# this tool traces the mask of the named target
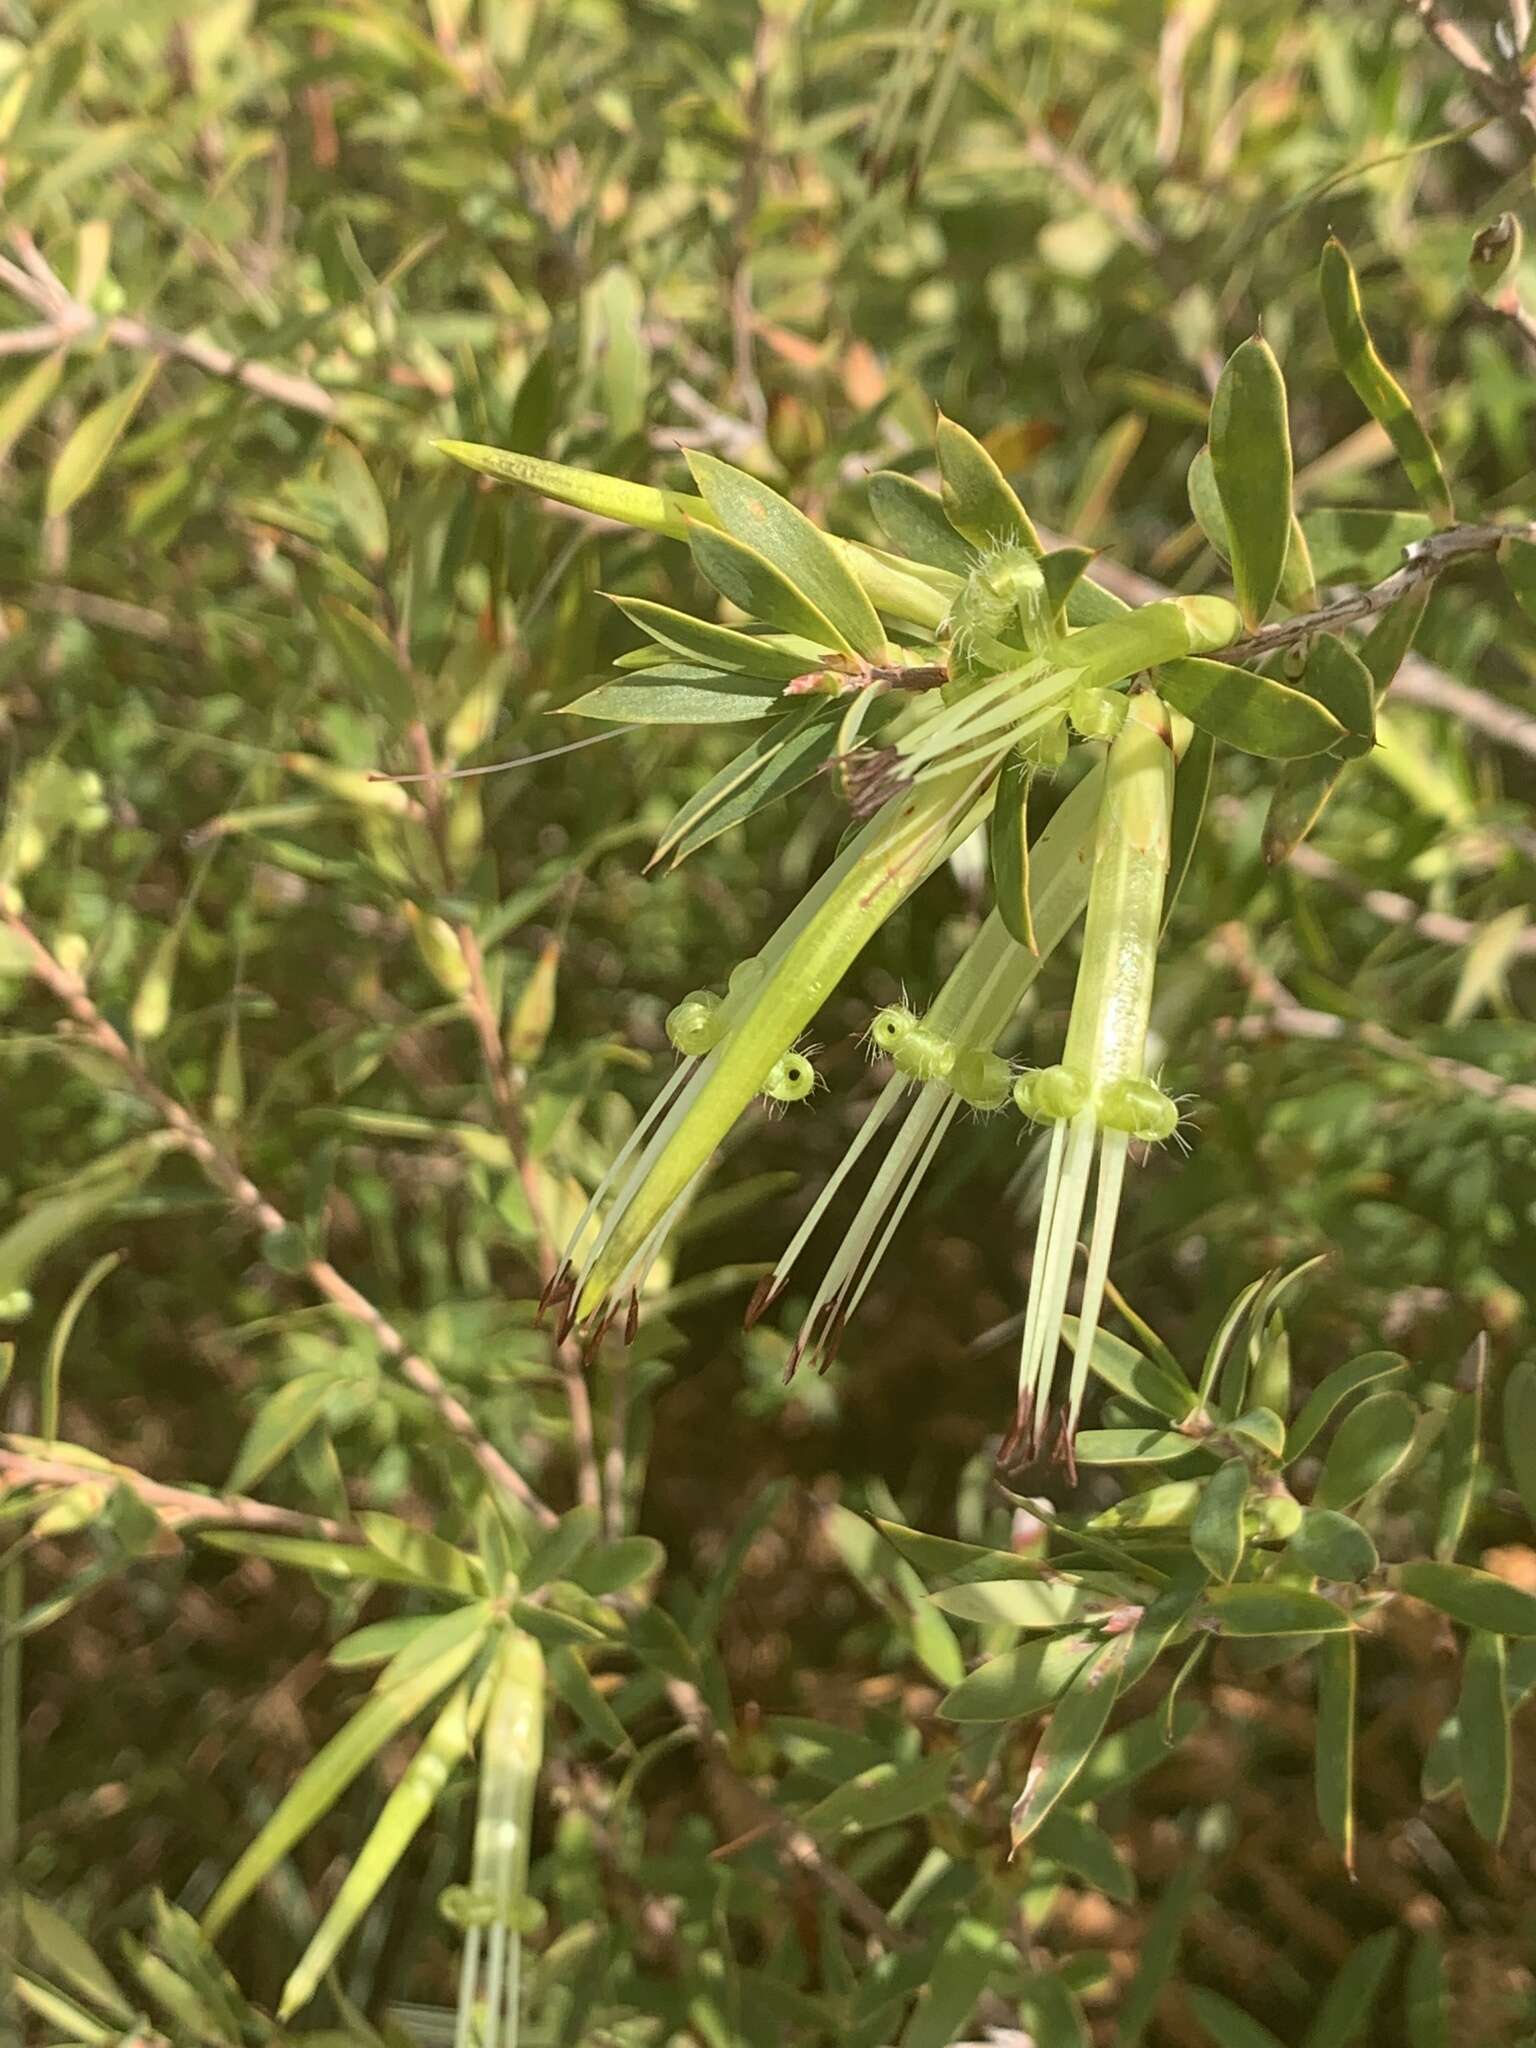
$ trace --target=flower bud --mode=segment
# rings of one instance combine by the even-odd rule
[[[1475,236],[1471,245],[1468,263],[1468,278],[1471,289],[1480,296],[1488,296],[1519,263],[1523,249],[1523,230],[1516,216],[1506,210]]]

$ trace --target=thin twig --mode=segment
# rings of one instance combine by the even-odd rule
[[[1229,1040],[1251,1041],[1277,1036],[1317,1042],[1351,1043],[1413,1066],[1441,1084],[1526,1115],[1536,1115],[1536,1085],[1512,1081],[1472,1063],[1430,1053],[1375,1022],[1357,1020],[1302,1005],[1255,954],[1246,927],[1229,923],[1212,935],[1212,951],[1238,975],[1257,1007],[1246,1015],[1218,1020],[1217,1036]]]
[[[267,1533],[289,1534],[336,1543],[357,1541],[356,1532],[331,1519],[280,1507],[239,1495],[215,1494],[159,1483],[129,1466],[92,1459],[89,1463],[38,1451],[30,1439],[10,1433],[0,1436],[0,1493],[27,1487],[71,1487],[96,1483],[126,1486],[170,1527],[178,1531],[193,1527],[232,1527]]]
[[[1483,935],[1484,925],[1449,913],[1424,909],[1410,898],[1397,892],[1367,887],[1350,870],[1305,841],[1287,855],[1288,867],[1352,896],[1361,906],[1383,921],[1411,930],[1418,936],[1430,942],[1455,947],[1471,946]],[[1510,952],[1517,957],[1536,957],[1536,927],[1520,930],[1511,941]]]
[[[175,1136],[242,1220],[265,1237],[290,1230],[286,1217],[252,1182],[233,1157],[183,1105],[157,1085],[114,1026],[97,1009],[82,978],[55,957],[16,908],[0,906],[0,924],[23,951],[33,973],[82,1029],[93,1048],[113,1063],[131,1087]],[[316,1291],[368,1334],[409,1385],[429,1402],[452,1435],[467,1449],[483,1473],[547,1526],[558,1518],[524,1478],[482,1433],[473,1416],[431,1363],[412,1349],[403,1335],[328,1259],[307,1258],[303,1269]]]
[[[1536,79],[1522,78],[1513,68],[1504,71],[1489,60],[1462,26],[1444,12],[1438,0],[1408,0],[1408,7],[1446,56],[1458,67],[1481,102],[1492,111],[1524,127],[1527,153],[1536,145]]]
[[[250,360],[209,341],[159,328],[141,319],[125,315],[102,319],[88,306],[75,299],[46,264],[28,236],[17,233],[12,241],[23,261],[20,266],[0,258],[0,279],[18,300],[45,316],[45,325],[0,333],[0,354],[40,353],[103,339],[112,345],[184,361],[213,377],[239,385],[258,396],[325,421],[337,418],[337,399],[313,378]]]

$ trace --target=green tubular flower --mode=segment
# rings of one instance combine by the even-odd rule
[[[918,1091],[803,1319],[791,1357],[791,1372],[803,1357],[824,1370],[957,1113],[967,1105],[984,1110],[999,1106],[1006,1096],[1010,1070],[993,1050],[1051,952],[1080,916],[1087,898],[1093,840],[1104,776],[1095,766],[1061,804],[1035,846],[1031,868],[1038,955],[1013,941],[997,911],[992,912],[935,999],[921,1025],[900,1005],[879,1013],[870,1028],[872,1050],[891,1057],[895,1072],[875,1101],[855,1138],[770,1275],[760,1284],[747,1315],[749,1327],[780,1294],[841,1187],[915,1084]],[[921,1072],[935,1043],[952,1049],[944,1073]],[[903,1065],[901,1055],[916,1030],[926,1041],[917,1062]]]
[[[807,1059],[792,1052],[796,1041],[878,927],[980,822],[991,802],[991,777],[960,772],[893,799],[862,830],[759,956],[761,974],[738,976],[717,1011],[704,1004],[707,1030],[724,1023],[712,1048],[677,1075],[617,1159],[577,1227],[549,1299],[564,1300],[566,1320],[599,1331],[626,1301],[632,1302],[667,1234],[719,1144],[755,1097],[766,1092],[777,1100],[802,1100],[815,1083]],[[695,995],[679,1006],[693,1017],[700,1000]],[[584,1242],[589,1224],[602,1218],[590,1247]]]
[[[1152,1141],[1170,1136],[1178,1112],[1144,1073],[1146,1039],[1169,856],[1175,757],[1170,719],[1159,698],[1145,693],[1131,700],[1129,719],[1110,748],[1095,844],[1082,956],[1062,1064],[1021,1078],[1014,1095],[1028,1116],[1053,1125],[1021,1356],[1016,1437],[1041,1449],[1060,1332],[1096,1149],[1099,1155],[1096,1203],[1066,1407],[1060,1434],[1069,1459],[1100,1315],[1130,1139]]]

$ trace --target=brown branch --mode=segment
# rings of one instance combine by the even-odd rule
[[[1403,566],[1382,581],[1366,589],[1352,592],[1312,611],[1266,626],[1218,651],[1228,661],[1256,660],[1322,632],[1363,622],[1383,612],[1458,561],[1493,554],[1508,540],[1536,542],[1536,521],[1505,524],[1470,524],[1444,528],[1405,548]]]
[[[19,232],[11,239],[21,258],[20,266],[0,257],[0,280],[29,308],[44,315],[44,325],[0,333],[0,355],[45,352],[103,339],[112,345],[186,362],[212,377],[241,386],[257,396],[326,421],[335,420],[339,408],[333,395],[312,378],[248,359],[211,342],[162,329],[134,316],[103,318],[73,296],[43,260],[29,237]]]
[[[179,1531],[189,1527],[232,1527],[267,1533],[291,1534],[336,1543],[357,1541],[356,1532],[331,1519],[284,1508],[239,1495],[213,1494],[157,1482],[131,1467],[107,1461],[76,1462],[55,1449],[52,1454],[36,1440],[10,1433],[0,1436],[0,1492],[25,1487],[62,1487],[96,1483],[126,1486],[171,1527]]]
[[[741,1773],[730,1758],[727,1740],[699,1691],[685,1680],[669,1680],[665,1689],[676,1714],[696,1739],[711,1769],[727,1784],[731,1801],[748,1817],[750,1834],[769,1836],[782,1863],[806,1872],[826,1889],[855,1924],[888,1949],[912,1947],[912,1937],[896,1926],[878,1905],[836,1861],[826,1856],[813,1835],[768,1800]]]
[[[17,908],[0,906],[0,924],[24,951],[32,972],[80,1027],[93,1048],[111,1061],[248,1225],[265,1236],[290,1229],[286,1218],[246,1175],[235,1159],[182,1104],[157,1085],[115,1027],[98,1011],[81,977],[63,964],[47,948]],[[546,1526],[558,1519],[517,1470],[483,1434],[472,1415],[430,1362],[412,1349],[400,1331],[325,1258],[307,1258],[303,1269],[316,1292],[365,1330],[408,1385],[429,1402],[449,1431],[469,1452],[487,1479],[510,1495]]]
[[[1433,943],[1457,947],[1470,946],[1480,938],[1485,927],[1473,921],[1449,913],[1423,909],[1410,898],[1396,892],[1367,887],[1345,867],[1305,841],[1287,855],[1287,865],[1313,879],[1343,891],[1381,920],[1413,931],[1418,936]],[[1518,957],[1536,957],[1536,927],[1519,931],[1511,943],[1511,952]]]
[[[1391,687],[1394,698],[1451,716],[1489,738],[1536,759],[1536,716],[1519,710],[1463,682],[1421,656],[1410,652],[1405,658]],[[1142,605],[1170,597],[1174,593],[1165,585],[1108,557],[1101,557],[1092,565],[1091,578],[1129,604]],[[1496,529],[1502,537],[1525,538],[1529,529],[1515,526]],[[1059,537],[1041,528],[1041,539],[1049,550],[1064,544]]]
[[[1300,1004],[1255,954],[1245,927],[1230,923],[1213,934],[1212,953],[1235,971],[1258,1007],[1247,1015],[1219,1020],[1216,1034],[1226,1040],[1252,1041],[1274,1036],[1317,1042],[1354,1044],[1413,1066],[1441,1084],[1528,1116],[1536,1115],[1536,1085],[1512,1081],[1474,1064],[1427,1052],[1383,1026],[1313,1009]]]
[[[1459,68],[1481,103],[1491,111],[1524,128],[1527,154],[1536,146],[1536,79],[1526,79],[1513,69],[1505,70],[1493,65],[1462,26],[1446,14],[1437,0],[1407,0],[1408,8],[1447,57]]]

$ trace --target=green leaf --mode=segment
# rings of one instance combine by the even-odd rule
[[[1474,1343],[1470,1361],[1472,1385],[1458,1392],[1440,1439],[1440,1479],[1435,1556],[1444,1562],[1453,1558],[1461,1542],[1473,1500],[1481,1458],[1480,1448],[1484,1389],[1487,1366],[1487,1337],[1481,1333]]]
[[[1375,693],[1371,675],[1361,658],[1338,637],[1325,633],[1316,636],[1296,687],[1325,707],[1341,726],[1344,735],[1333,749],[1341,759],[1354,759],[1372,751],[1375,728]]]
[[[1285,1442],[1284,1457],[1288,1465],[1306,1451],[1337,1408],[1365,1387],[1386,1379],[1396,1379],[1407,1372],[1407,1362],[1400,1353],[1388,1351],[1374,1351],[1358,1356],[1330,1372],[1308,1396],[1299,1414],[1291,1425]]]
[[[1379,1559],[1375,1543],[1367,1531],[1354,1519],[1333,1509],[1309,1507],[1287,1543],[1287,1554],[1314,1576],[1337,1582],[1359,1582],[1377,1568]]]
[[[614,596],[610,600],[644,632],[688,661],[714,671],[734,672],[784,683],[819,665],[817,648],[810,642],[803,653],[791,651],[769,639],[692,617],[661,604],[638,598]]]
[[[83,1180],[81,1184],[34,1202],[24,1214],[0,1235],[0,1301],[28,1286],[35,1269],[54,1251],[77,1236],[141,1185],[153,1162],[147,1158],[136,1165]]]
[[[333,1395],[348,1383],[329,1371],[315,1371],[290,1379],[262,1402],[243,1440],[227,1483],[229,1492],[244,1492],[264,1478],[323,1415]]]
[[[394,1618],[365,1626],[347,1635],[332,1646],[327,1661],[337,1669],[364,1668],[370,1665],[387,1663],[441,1619],[435,1612]]]
[[[1141,1940],[1137,1971],[1122,2000],[1115,2036],[1115,2048],[1139,2048],[1166,1985],[1174,1975],[1186,1926],[1204,1879],[1203,1861],[1197,1856],[1187,1858],[1166,1887]]]
[[[553,1689],[591,1737],[609,1754],[631,1747],[627,1732],[577,1651],[570,1647],[557,1647],[550,1654],[547,1667]]]
[[[1186,490],[1191,511],[1196,523],[1207,542],[1224,563],[1230,562],[1231,548],[1226,515],[1216,482],[1210,447],[1207,442],[1198,449],[1190,464],[1186,479]]]
[[[1345,1509],[1385,1482],[1404,1461],[1412,1444],[1418,1411],[1406,1394],[1390,1391],[1370,1396],[1348,1414],[1334,1436],[1313,1496],[1315,1506]]]
[[[1018,1986],[1019,2016],[1028,2022],[1027,2039],[1043,2048],[1092,2048],[1092,2035],[1080,2003],[1062,1973],[1041,1970],[1028,1973]]]
[[[1433,531],[1433,522],[1421,512],[1339,508],[1323,508],[1302,515],[1301,521],[1318,583],[1366,587],[1383,580],[1402,566],[1404,551]]]
[[[1025,1717],[1039,1712],[1057,1700],[1095,1646],[1089,1638],[1053,1636],[1018,1646],[982,1663],[947,1694],[937,1709],[944,1718],[960,1722],[991,1723]]]
[[[942,1751],[902,1763],[883,1762],[858,1774],[800,1816],[801,1824],[818,1832],[865,1831],[893,1825],[933,1808],[944,1800],[954,1759]]]
[[[1506,1649],[1503,1636],[1474,1628],[1467,1641],[1462,1686],[1458,1703],[1460,1777],[1469,1816],[1482,1837],[1496,1847],[1502,1839],[1509,1818],[1512,1778],[1510,1714],[1506,1688]]]
[[[715,517],[703,499],[670,490],[662,490],[531,456],[447,439],[434,444],[438,452],[476,472],[516,486],[598,517],[681,539],[688,537],[691,522],[712,524]]]
[[[364,456],[352,441],[334,432],[327,445],[326,476],[343,522],[366,562],[378,569],[388,555],[390,539],[389,520],[383,497]]]
[[[369,1761],[432,1701],[461,1677],[484,1641],[483,1629],[419,1668],[409,1680],[375,1692],[300,1774],[264,1826],[220,1886],[202,1919],[209,1937],[216,1937],[234,1913],[297,1843],[333,1806]]]
[[[123,1255],[119,1252],[104,1254],[86,1272],[71,1291],[57,1317],[51,1332],[43,1367],[40,1433],[47,1440],[52,1441],[58,1438],[64,1361],[69,1342],[80,1314],[94,1291],[121,1263]]]
[[[357,1516],[358,1526],[374,1549],[415,1576],[418,1582],[438,1590],[472,1598],[484,1592],[484,1576],[479,1561],[447,1541],[386,1514],[366,1510]]]
[[[1278,1581],[1267,1581],[1212,1588],[1205,1597],[1222,1633],[1233,1636],[1254,1637],[1347,1632],[1353,1626],[1347,1613],[1319,1593]]]
[[[1536,543],[1513,539],[1502,543],[1499,552],[1499,561],[1506,580],[1521,610],[1530,618],[1536,619]],[[7,446],[3,426],[0,426],[0,460]]]
[[[1437,1932],[1425,1931],[1416,1936],[1405,1972],[1404,2003],[1408,2034],[1408,2048],[1452,2048],[1449,2020],[1449,1997],[1445,1970],[1443,1940]]]
[[[404,727],[418,714],[415,696],[396,650],[380,627],[356,606],[328,594],[316,606],[316,622],[342,668],[371,707],[398,727]]]
[[[940,567],[962,577],[968,575],[976,560],[976,551],[958,535],[948,519],[940,495],[898,472],[878,471],[869,478],[869,502],[873,514],[895,549],[912,560]]]
[[[946,2048],[957,2039],[987,1986],[998,1959],[1001,1939],[997,1930],[979,1919],[964,1917],[949,1931],[919,1990],[913,2012],[900,2038],[900,2048]]]
[[[1377,353],[1364,316],[1357,278],[1351,261],[1338,239],[1329,237],[1320,264],[1320,292],[1333,349],[1342,370],[1369,413],[1386,432],[1419,499],[1439,525],[1451,524],[1455,515],[1450,491],[1437,453],[1419,421],[1406,394]]]
[[[1091,596],[1093,586],[1084,586],[1083,580],[1098,554],[1097,550],[1084,546],[1063,546],[1043,556],[1040,564],[1050,632],[1059,635],[1069,619],[1078,624],[1103,622],[1107,615],[1101,611]]]
[[[1243,1517],[1250,1486],[1250,1474],[1246,1459],[1235,1457],[1228,1460],[1203,1484],[1200,1500],[1191,1525],[1190,1537],[1192,1549],[1214,1578],[1224,1583],[1233,1580],[1244,1549]]]
[[[698,725],[754,721],[796,708],[796,699],[784,697],[779,684],[733,672],[729,674],[674,661],[634,672],[622,680],[605,681],[564,707],[568,713],[625,724]]]
[[[586,1552],[566,1575],[585,1591],[596,1597],[605,1597],[627,1590],[661,1569],[666,1559],[665,1548],[655,1537],[636,1535],[605,1542]]]
[[[59,453],[50,474],[45,495],[45,517],[61,518],[95,485],[160,372],[161,358],[152,355],[126,387],[100,403],[81,418]]]
[[[1318,1695],[1315,1765],[1315,1787],[1319,1817],[1326,1835],[1338,1850],[1347,1870],[1354,1869],[1354,1797],[1357,1667],[1357,1643],[1353,1633],[1328,1637],[1317,1647]]]
[[[704,845],[805,784],[815,776],[835,752],[840,720],[821,705],[814,705],[757,738],[675,815],[658,841],[649,866],[670,855],[674,867]]]
[[[1256,672],[1206,658],[1188,657],[1164,663],[1157,671],[1156,687],[1167,702],[1214,738],[1260,758],[1288,760],[1314,755],[1332,747],[1344,736],[1342,726],[1328,709],[1304,692]]]
[[[1031,765],[1016,753],[1006,763],[998,779],[996,799],[989,828],[991,882],[995,905],[1009,935],[1029,952],[1038,955],[1030,893],[1030,851],[1028,833],[1028,801],[1032,775]]]
[[[1303,2048],[1347,2048],[1356,2038],[1368,2018],[1378,1992],[1395,1956],[1399,1940],[1398,1930],[1389,1928],[1362,1941],[1338,1972],[1323,2000],[1322,2006],[1304,2038]]]
[[[1070,1789],[1104,1730],[1116,1698],[1131,1639],[1128,1633],[1111,1638],[1083,1664],[1056,1706],[1037,1747],[1022,1790],[1011,1812],[1010,1829],[1014,1854],[1029,1839]]]
[[[598,1537],[601,1529],[601,1514],[595,1506],[582,1505],[573,1508],[560,1517],[557,1523],[538,1537],[519,1575],[520,1589],[526,1595],[554,1580],[570,1576],[570,1570]]]
[[[935,1576],[962,1574],[968,1579],[1013,1577],[1038,1581],[1049,1570],[1037,1561],[1008,1552],[932,1535],[874,1516],[873,1526],[895,1550],[920,1572]],[[835,1531],[847,1528],[840,1515],[833,1526]],[[867,1553],[872,1567],[876,1558],[873,1545]],[[862,1519],[849,1514],[849,1521],[857,1522]],[[850,1559],[850,1569],[857,1569]]]
[[[1183,1421],[1198,1405],[1195,1391],[1168,1367],[1146,1355],[1122,1339],[1100,1328],[1096,1333],[1090,1357],[1091,1369],[1119,1394],[1175,1422]],[[1074,1315],[1063,1318],[1063,1341],[1071,1348],[1077,1341],[1079,1323]],[[1181,1439],[1186,1451],[1197,1447],[1191,1440]]]
[[[1338,755],[1325,754],[1284,763],[1272,792],[1262,838],[1263,857],[1269,866],[1282,862],[1312,833],[1346,765]]]
[[[1269,1407],[1256,1407],[1247,1410],[1226,1427],[1226,1434],[1241,1440],[1266,1459],[1277,1462],[1283,1455],[1285,1440],[1285,1426],[1279,1414]]]
[[[1025,510],[995,461],[978,440],[959,424],[940,414],[935,431],[935,453],[940,473],[943,507],[953,529],[980,551],[1006,545],[1021,545],[1037,556],[1043,553],[1042,543]]]
[[[1191,2008],[1202,2026],[1219,2048],[1284,2048],[1277,2036],[1222,1995],[1193,1985],[1186,1994]]]
[[[283,1986],[278,2007],[278,2021],[285,2021],[309,2003],[343,1944],[371,1906],[445,1790],[453,1774],[468,1753],[489,1697],[483,1688],[476,1703],[467,1684],[461,1683],[454,1691],[394,1787],[304,1953]]]
[[[1216,748],[1214,735],[1197,727],[1177,768],[1170,833],[1170,852],[1159,939],[1165,934],[1191,866],[1201,830],[1210,789]]]
[[[928,1596],[937,1606],[962,1618],[985,1623],[1003,1623],[1025,1629],[1053,1629],[1082,1618],[1093,1602],[1083,1588],[1061,1579],[1049,1582],[1014,1579],[976,1581],[936,1590]]]
[[[768,564],[808,608],[808,616],[830,621],[836,643],[877,662],[888,654],[885,632],[867,593],[835,545],[795,506],[760,481],[702,451],[690,450],[687,459],[696,484],[725,533]],[[717,580],[717,587],[748,611],[782,624],[790,631],[804,630],[753,602],[746,603]],[[703,571],[715,582],[707,546],[701,555],[698,543],[708,534],[693,534],[691,540]]]
[[[1509,1469],[1528,1517],[1536,1523],[1536,1359],[1518,1361],[1511,1370],[1505,1388],[1502,1413],[1504,1450]]]
[[[1385,694],[1413,643],[1427,607],[1430,591],[1426,583],[1407,593],[1380,615],[1358,650],[1361,659],[1371,675],[1378,704]]]
[[[1076,1439],[1075,1454],[1078,1465],[1150,1465],[1172,1462],[1203,1449],[1198,1441],[1178,1433],[1143,1429],[1106,1429],[1081,1432]]]
[[[1039,1826],[1034,1837],[1036,1853],[1081,1878],[1091,1889],[1127,1906],[1135,1904],[1137,1892],[1135,1876],[1103,1829],[1083,1814],[1058,1808]]]
[[[62,1915],[41,1900],[23,1892],[20,1902],[26,1935],[31,1948],[50,1973],[122,2024],[131,2025],[134,2014],[112,1977],[89,1944]]]
[[[1399,1590],[1436,1608],[1469,1628],[1522,1638],[1536,1637],[1536,1598],[1490,1573],[1463,1565],[1418,1560],[1397,1566],[1394,1574]]]
[[[1251,630],[1263,622],[1278,592],[1290,537],[1292,461],[1284,379],[1269,343],[1257,335],[1242,343],[1224,366],[1212,402],[1209,429],[1212,474],[1225,515],[1232,570],[1239,605]]]
[[[63,350],[41,357],[0,402],[0,465],[7,462],[14,446],[52,399],[60,382],[66,357]]]
[[[750,616],[784,631],[807,639],[829,653],[852,653],[852,647],[831,620],[818,610],[766,556],[730,535],[702,526],[689,528],[689,544],[698,568],[715,589]]]

